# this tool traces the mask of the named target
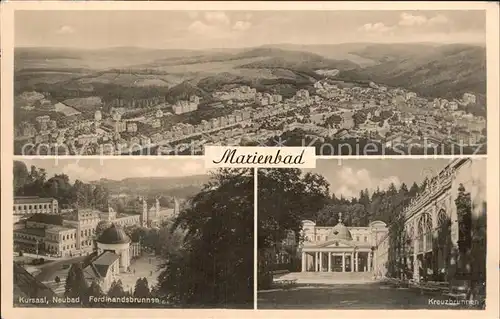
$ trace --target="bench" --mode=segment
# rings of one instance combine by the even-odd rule
[[[290,279],[286,280],[276,280],[275,279],[274,284],[277,284],[279,286],[283,286],[285,289],[290,288],[296,284],[297,280],[298,279]]]

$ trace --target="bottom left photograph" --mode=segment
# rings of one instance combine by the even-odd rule
[[[13,162],[13,298],[15,307],[214,308],[252,309],[254,304],[254,169],[228,169],[206,170],[203,159],[181,158],[123,158],[116,159],[18,159]]]

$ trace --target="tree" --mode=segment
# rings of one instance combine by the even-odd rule
[[[329,185],[322,176],[308,173],[301,177],[301,171],[297,169],[258,169],[258,176],[259,187],[258,192],[259,203],[258,236],[259,287],[264,288],[270,284],[270,273],[276,262],[275,256],[282,248],[282,241],[293,231],[297,245],[301,241],[300,234],[303,219],[307,219],[327,221],[331,216],[331,212],[327,210],[321,211],[329,202]],[[298,265],[296,254],[291,254],[292,259],[291,268],[294,262]]]
[[[105,295],[97,281],[93,280],[90,285],[87,291],[87,296],[90,297],[90,296],[95,297],[97,298]],[[93,308],[94,307],[98,306],[96,307],[103,306],[101,305],[103,304],[94,302],[90,303],[90,301],[88,297],[85,301],[86,304],[89,305],[91,304]]]
[[[455,201],[457,209],[457,213],[459,229],[459,238],[458,242],[459,254],[458,259],[459,271],[465,273],[469,273],[471,268],[470,258],[472,243],[472,204],[470,194],[466,192],[464,187],[461,183],[458,190],[458,195]]]
[[[150,296],[150,292],[149,285],[147,279],[148,278],[138,278],[136,282],[135,287],[133,294],[134,297],[143,298],[149,297]]]
[[[113,281],[107,294],[110,297],[122,297],[126,296],[126,294],[123,287],[122,281],[120,279],[117,281]]]
[[[13,167],[14,189],[14,193],[18,195],[22,195],[23,191],[23,189],[29,178],[29,175],[28,170],[25,163],[21,161],[14,161]]]
[[[185,234],[181,249],[163,252],[164,265],[158,279],[157,294],[172,303],[184,307],[198,306],[223,307],[253,307],[253,301],[253,187],[253,175],[251,169],[221,169],[212,174],[210,181],[205,184],[202,190],[190,200],[190,206],[182,211],[172,226],[171,231],[181,229]]]
[[[86,295],[88,288],[87,282],[84,277],[83,270],[80,263],[74,263],[70,268],[68,274],[65,285],[65,291],[64,296],[74,298],[80,297],[81,301],[85,300]]]

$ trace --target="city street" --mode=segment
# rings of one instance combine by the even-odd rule
[[[288,289],[276,289],[258,292],[258,308],[263,309],[452,309],[463,308],[466,306],[444,305],[433,304],[435,300],[445,300],[449,298],[441,296],[422,295],[417,291],[411,290],[407,288],[395,288],[379,283],[374,283],[370,284],[364,284],[348,285],[344,284],[334,285],[301,285]]]

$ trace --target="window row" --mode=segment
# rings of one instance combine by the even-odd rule
[[[22,204],[18,205],[14,205],[13,208],[14,211],[20,211],[36,209],[52,209],[52,204]]]

